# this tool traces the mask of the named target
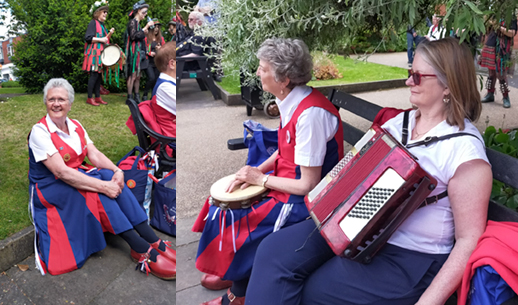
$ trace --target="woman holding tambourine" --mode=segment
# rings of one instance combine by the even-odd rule
[[[92,6],[90,10],[92,14],[92,19],[89,24],[85,36],[85,43],[84,60],[82,69],[86,71],[90,74],[87,91],[88,97],[86,102],[94,106],[98,106],[101,104],[108,104],[100,97],[100,90],[103,66],[101,59],[101,54],[107,44],[109,44],[109,40],[115,29],[111,28],[109,32],[105,28],[104,23],[106,20],[108,12],[108,2],[105,0],[100,1],[96,1]],[[95,92],[95,100],[91,97]]]
[[[146,53],[146,46],[145,39],[149,28],[155,24],[149,17],[145,27],[141,28],[139,23],[146,18],[149,6],[144,0],[141,0],[134,4],[132,10],[129,15],[130,20],[127,26],[127,34],[125,46],[125,50],[127,59],[126,64],[128,98],[133,98],[138,104],[140,101],[139,95],[140,77],[140,71],[147,69],[149,64]]]

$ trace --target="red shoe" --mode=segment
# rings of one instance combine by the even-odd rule
[[[104,104],[104,105],[108,104],[107,102],[103,101],[101,97],[96,97],[95,100],[96,103],[100,104]]]
[[[232,286],[232,281],[228,280],[222,280],[219,276],[208,274],[203,274],[202,278],[201,279],[201,285],[206,288],[210,290],[220,290],[224,289],[229,288]]]
[[[245,303],[245,297],[236,297],[228,288],[227,295],[230,301],[230,304],[235,305],[244,305]],[[222,297],[218,297],[210,301],[202,303],[201,305],[221,305],[222,303]]]
[[[162,255],[164,256],[173,262],[176,263],[176,251],[173,249],[172,244],[170,241],[164,241],[160,239],[158,241],[150,245]],[[166,247],[165,251],[161,251],[159,248],[160,241],[163,241]]]
[[[103,88],[105,87],[101,85],[100,88],[100,94],[105,95],[111,94],[110,93],[110,91],[105,88]]]
[[[176,279],[176,263],[172,262],[162,255],[158,255],[155,262],[150,260],[150,253],[153,248],[151,246],[146,253],[138,253],[131,249],[131,256],[134,261],[138,262],[137,268],[144,272],[148,275],[150,273],[154,275],[159,278],[166,280],[172,280]]]
[[[99,106],[98,102],[97,104],[96,101],[92,98],[87,98],[87,99],[86,103],[89,104],[93,105],[94,106]]]

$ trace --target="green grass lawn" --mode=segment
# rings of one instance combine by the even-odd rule
[[[312,87],[339,85],[343,84],[365,82],[386,80],[408,78],[407,69],[382,65],[378,64],[359,61],[349,58],[346,59],[342,56],[336,55],[332,58],[343,77],[339,79],[327,80],[319,80],[311,81],[307,84]],[[224,78],[220,84],[225,90],[231,94],[241,94],[240,89],[239,76],[229,76]]]
[[[25,89],[22,87],[14,87],[12,88],[0,88],[0,94],[14,94],[25,93]]]
[[[42,93],[37,95],[26,95],[10,98],[5,101],[0,101],[0,173],[3,173],[0,177],[0,241],[31,224],[28,212],[28,204],[29,200],[27,170],[28,172],[28,158],[27,137],[33,125],[46,114]],[[132,135],[125,123],[130,115],[129,109],[125,103],[126,94],[117,95],[111,94],[102,97],[109,104],[95,107],[86,104],[86,94],[77,94],[75,100],[69,113],[69,117],[80,121],[85,128],[97,148],[115,163],[134,147],[138,145],[137,137]]]

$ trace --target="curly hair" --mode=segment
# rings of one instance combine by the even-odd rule
[[[296,86],[308,84],[307,83],[311,80],[313,65],[312,59],[307,45],[301,40],[297,39],[276,38],[272,38],[264,41],[261,45],[257,53],[257,58],[269,63],[273,69],[275,80],[279,82],[289,79],[290,81],[287,88],[292,89]]]

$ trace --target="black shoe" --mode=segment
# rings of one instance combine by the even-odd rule
[[[485,97],[480,101],[483,103],[494,102],[494,93],[492,92],[488,92]]]
[[[138,104],[141,102],[140,99],[139,93],[135,93],[134,95],[134,99],[137,103]]]
[[[127,99],[133,99],[133,94],[128,94],[127,97]]]
[[[215,74],[214,79],[216,82],[221,82],[222,81],[222,77],[220,75],[216,75]]]
[[[509,97],[507,96],[508,97],[504,97],[503,100],[503,107],[506,108],[510,108],[511,106]]]
[[[148,99],[148,93],[144,93],[142,97],[142,101],[147,101]]]

